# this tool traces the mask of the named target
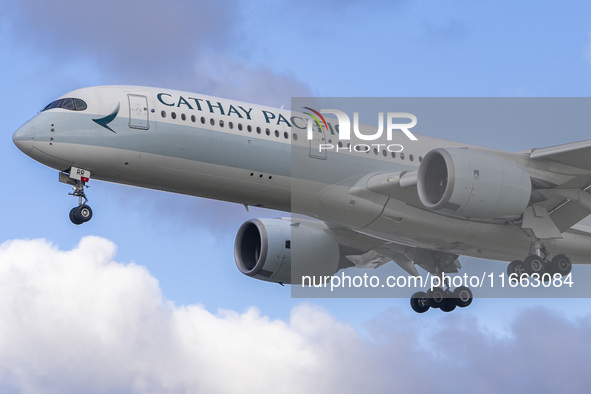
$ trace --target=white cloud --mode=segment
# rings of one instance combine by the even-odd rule
[[[569,319],[559,312],[543,309],[525,310],[510,326],[508,335],[499,337],[490,334],[476,320],[462,313],[414,315],[407,311],[390,310],[370,321],[363,335],[316,306],[304,304],[293,309],[289,321],[269,319],[254,308],[242,313],[231,311],[210,312],[202,305],[177,306],[163,298],[156,279],[144,268],[136,264],[122,264],[114,261],[116,247],[112,242],[98,237],[85,237],[72,251],[63,251],[44,240],[16,240],[0,245],[0,392],[117,392],[272,393],[331,392],[343,393],[374,392],[430,392],[443,388],[462,391],[495,392],[508,389],[547,392],[584,390],[591,382],[585,370],[591,358],[591,318]]]
[[[49,392],[109,391],[234,393],[239,392],[298,392],[314,390],[320,382],[315,377],[336,360],[326,358],[325,346],[332,341],[355,340],[356,336],[352,330],[314,307],[304,306],[294,309],[290,323],[268,319],[253,308],[243,313],[228,311],[213,314],[200,305],[177,307],[163,298],[156,279],[139,265],[113,263],[115,245],[99,237],[85,237],[73,251],[62,251],[43,240],[6,242],[0,248],[0,317],[0,391]]]

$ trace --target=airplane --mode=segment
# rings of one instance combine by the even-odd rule
[[[421,313],[433,308],[446,312],[472,304],[472,289],[463,285],[452,290],[444,276],[460,269],[459,255],[509,262],[506,274],[518,281],[528,276],[544,275],[565,277],[571,274],[572,264],[591,264],[591,228],[578,223],[591,213],[591,140],[520,152],[508,152],[420,135],[403,150],[382,146],[351,149],[350,142],[335,140],[336,119],[327,122],[322,115],[331,111],[297,112],[187,92],[139,86],[98,86],[71,91],[52,102],[12,134],[13,142],[26,155],[59,172],[59,181],[71,185],[78,202],[68,216],[76,226],[88,222],[93,216],[85,191],[90,178],[183,194],[290,212],[292,218],[250,219],[239,228],[234,245],[235,262],[241,272],[253,278],[274,283],[301,285],[305,277],[330,279],[336,272],[350,267],[376,268],[392,260],[412,276],[419,276],[417,266],[442,280],[437,285],[411,295],[410,302],[413,311]],[[293,162],[297,160],[299,169],[294,171]]]

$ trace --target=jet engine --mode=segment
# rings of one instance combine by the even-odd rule
[[[466,218],[483,219],[509,219],[518,218],[524,211],[530,201],[531,191],[531,179],[525,169],[500,157],[490,154],[463,148],[439,148],[428,152],[421,163],[418,172],[417,187],[420,200],[425,207],[453,216]]]
[[[337,273],[340,255],[339,244],[328,232],[315,226],[310,226],[297,221],[278,219],[251,219],[243,224],[238,231],[235,241],[234,254],[237,267],[244,274],[260,280],[284,284],[301,284],[303,276],[316,277],[315,283],[324,283],[327,276],[331,276]]]

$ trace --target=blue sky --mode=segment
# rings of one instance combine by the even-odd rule
[[[544,361],[554,357],[583,365],[589,362],[589,340],[591,308],[588,300],[476,300],[471,307],[449,315],[435,312],[415,317],[405,299],[291,300],[289,288],[249,279],[236,269],[233,259],[233,239],[240,224],[251,217],[276,217],[280,213],[238,205],[92,181],[88,194],[96,217],[79,228],[68,221],[68,213],[75,203],[66,185],[58,183],[57,172],[28,159],[11,142],[12,133],[46,104],[72,89],[99,84],[133,84],[181,89],[275,106],[288,105],[292,96],[586,97],[591,88],[591,6],[586,2],[367,1],[286,2],[190,1],[21,1],[0,4],[0,40],[4,142],[0,148],[3,171],[0,237],[0,298],[7,300],[0,309],[0,385],[6,391],[75,392],[92,385],[94,391],[288,392],[321,387],[327,392],[350,392],[369,387],[378,392],[397,384],[401,391],[427,391],[443,386],[493,392],[505,388],[536,387],[543,390],[589,387],[587,374],[572,373],[570,381],[538,377]],[[476,131],[440,137],[514,151],[588,139],[589,130],[561,130],[546,134],[500,130],[494,136]],[[264,384],[218,355],[259,364],[289,384],[278,390],[273,379]],[[438,372],[426,380],[412,368],[457,362],[470,377],[461,384]],[[169,360],[178,370],[139,360]],[[228,375],[244,380],[242,387],[225,381]],[[200,373],[209,359],[209,378]],[[461,367],[451,367],[451,373],[462,373]],[[91,357],[80,348],[94,349]]]

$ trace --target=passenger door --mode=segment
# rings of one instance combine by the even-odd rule
[[[132,128],[147,130],[149,129],[149,118],[148,101],[146,96],[133,94],[128,94],[129,106],[130,111],[129,118],[129,127]]]
[[[325,160],[327,157],[327,153],[326,149],[320,149],[321,144],[326,144],[326,132],[324,128],[320,127],[320,131],[312,130],[312,138],[310,141],[309,157],[313,158]],[[308,128],[312,128],[312,122],[308,122]]]

